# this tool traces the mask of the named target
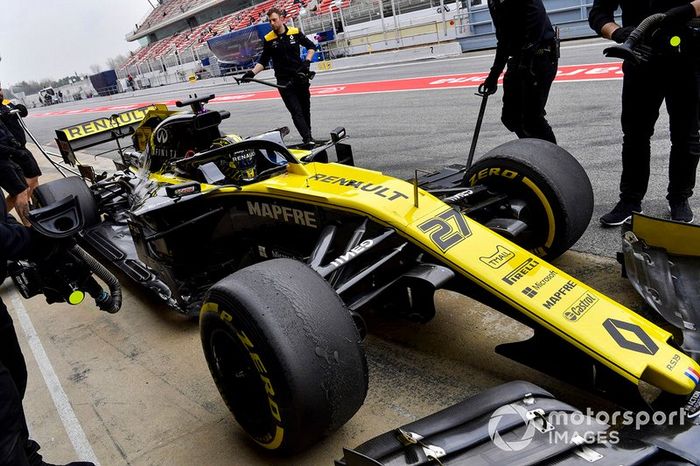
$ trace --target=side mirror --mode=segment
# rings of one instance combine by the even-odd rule
[[[330,133],[331,139],[334,143],[336,143],[342,139],[346,137],[346,132],[345,128],[341,127],[337,127]]]

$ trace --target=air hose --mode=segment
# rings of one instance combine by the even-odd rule
[[[640,42],[648,32],[667,16],[662,13],[658,13],[645,18],[630,35],[623,44],[607,48],[603,52],[606,57],[612,57],[626,60],[630,59],[636,63],[642,61],[640,54],[636,50]]]
[[[115,313],[119,311],[122,303],[122,293],[120,284],[116,277],[105,267],[79,246],[76,245],[71,248],[71,252],[85,263],[96,276],[106,283],[109,289],[109,293],[103,292],[94,297],[97,305],[100,309],[109,313]]]
[[[644,19],[639,25],[630,35],[625,42],[624,45],[631,49],[634,49],[639,41],[643,38],[650,29],[658,24],[658,22],[665,18],[667,16],[662,13],[658,13],[650,16]]]

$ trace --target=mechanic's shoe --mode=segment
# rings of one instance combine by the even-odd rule
[[[314,140],[312,139],[308,139],[310,140],[304,140],[300,147],[301,149],[308,150],[312,150],[315,146],[316,144]]]
[[[671,220],[678,221],[676,222],[692,223],[694,219],[694,214],[690,207],[687,199],[669,201],[669,209],[671,213]]]
[[[629,220],[631,217],[633,212],[640,213],[642,212],[641,207],[641,203],[637,203],[628,201],[620,200],[611,211],[600,218],[600,223],[605,226],[618,226]]]

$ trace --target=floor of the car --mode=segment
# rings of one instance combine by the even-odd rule
[[[163,299],[168,302],[172,301],[170,290],[138,257],[135,245],[131,236],[127,223],[119,223],[106,220],[83,234],[83,239],[94,249],[111,263],[115,265],[131,279],[144,286],[154,291]]]

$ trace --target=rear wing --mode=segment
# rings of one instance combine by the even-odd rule
[[[103,117],[56,130],[56,142],[62,157],[65,163],[74,166],[77,161],[75,155],[76,151],[113,141],[135,134],[139,126],[153,114],[163,117],[174,113],[162,104],[155,104],[138,108],[115,114],[110,117]]]

